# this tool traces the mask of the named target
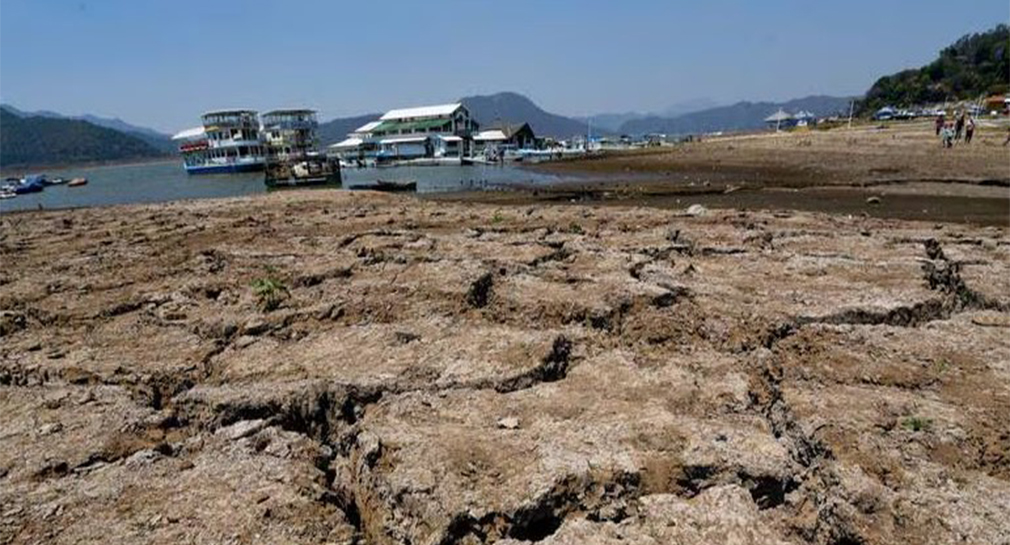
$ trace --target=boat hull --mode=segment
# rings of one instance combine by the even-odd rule
[[[210,174],[224,174],[231,173],[254,172],[264,170],[264,163],[235,163],[237,164],[217,165],[209,165],[185,166],[186,172],[191,175]]]
[[[265,185],[272,188],[281,187],[294,187],[320,185],[330,185],[339,186],[342,182],[339,161],[316,156],[312,157],[289,160],[270,161],[266,164],[264,179]]]
[[[287,187],[295,187],[321,185],[326,185],[341,186],[341,178],[339,174],[333,174],[326,176],[294,177],[271,179],[265,180],[265,185],[272,188]]]
[[[414,181],[409,181],[399,182],[378,180],[374,184],[353,186],[348,189],[355,190],[366,190],[388,192],[416,192],[417,188],[417,183]]]

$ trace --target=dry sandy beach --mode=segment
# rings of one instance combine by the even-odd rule
[[[685,543],[1006,543],[1010,525],[1010,232],[1001,221],[913,221],[850,213],[720,208],[689,216],[680,208],[644,206],[636,190],[660,185],[653,179],[595,195],[587,186],[540,193],[481,195],[491,203],[334,191],[292,191],[247,198],[7,214],[0,218],[0,543]],[[896,186],[957,176],[969,199],[1006,199],[1007,157],[998,133],[984,134],[977,147],[904,153],[878,151],[889,139],[867,130],[874,146],[856,146],[867,158],[856,166],[832,133],[696,144],[667,153],[599,160],[599,169],[676,175],[710,165],[698,187],[737,184],[808,164],[821,185],[853,187],[888,176]],[[739,176],[757,158],[768,163]]]

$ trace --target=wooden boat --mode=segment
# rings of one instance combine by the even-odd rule
[[[74,178],[67,183],[67,187],[78,187],[86,185],[89,181],[85,178]]]
[[[292,187],[318,185],[341,185],[341,173],[339,161],[321,156],[312,155],[298,160],[290,160],[286,161],[274,160],[267,161],[264,182],[269,187]]]

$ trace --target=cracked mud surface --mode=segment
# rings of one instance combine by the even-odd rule
[[[685,218],[658,209],[537,205],[511,208],[431,202],[366,193],[310,191],[256,198],[4,215],[0,245],[0,412],[0,542],[23,543],[783,543],[1008,543],[1010,493],[1010,236],[1005,228],[836,217],[815,214],[721,211]],[[250,285],[267,277],[284,283],[276,308],[265,312]]]

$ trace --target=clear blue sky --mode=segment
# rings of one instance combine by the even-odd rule
[[[446,102],[466,95],[511,90],[526,94],[547,110],[569,115],[624,111],[658,111],[683,100],[709,98],[720,102],[787,99],[813,94],[862,94],[879,75],[929,62],[939,49],[967,32],[983,31],[1010,18],[1008,0],[916,1],[639,1],[409,1],[383,0],[364,2],[233,0],[0,0],[0,100],[26,110],[47,109],[69,114],[92,113],[168,131],[194,126],[201,111],[221,107],[315,107],[324,119],[412,105]]]

